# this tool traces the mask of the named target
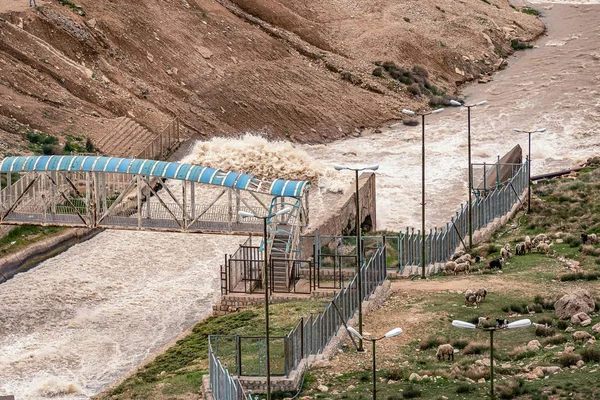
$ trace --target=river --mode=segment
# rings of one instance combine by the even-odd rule
[[[218,269],[224,254],[234,250],[243,237],[111,231],[102,233],[0,286],[0,395],[15,394],[17,399],[88,398],[122,376],[206,315],[219,294]],[[488,104],[472,110],[472,142],[473,162],[491,162],[517,144],[527,150],[527,136],[511,129],[547,128],[547,132],[534,135],[532,143],[533,175],[576,165],[599,153],[598,132],[600,125],[600,5],[537,5],[548,28],[547,35],[538,40],[535,48],[510,59],[509,68],[495,75],[492,82],[468,87],[464,94],[468,102],[487,100]],[[261,138],[249,137],[240,140],[222,139],[199,144],[191,156],[203,163],[210,153],[213,162],[221,163],[228,159],[244,160],[277,175],[288,174],[293,178],[312,177],[320,183],[313,186],[311,209],[313,217],[324,214],[339,191],[353,180],[352,174],[333,171],[330,164],[378,164],[378,229],[397,230],[420,224],[421,128],[396,124],[380,133],[317,146],[300,146],[287,143],[270,143]],[[443,226],[466,198],[467,155],[466,110],[451,108],[440,114],[427,117],[426,132],[427,227]],[[293,164],[299,168],[282,171]],[[220,167],[236,169],[234,164]]]

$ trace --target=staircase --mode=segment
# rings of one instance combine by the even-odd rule
[[[136,157],[156,135],[130,118],[126,117],[115,118],[116,123],[113,129],[106,135],[100,139],[96,145],[104,154],[117,157]]]
[[[271,260],[271,289],[275,292],[288,292],[293,275],[294,262],[297,258],[297,248],[299,240],[300,228],[298,224],[299,218],[299,210],[301,203],[300,199],[294,198],[274,197],[271,203],[269,214],[273,214],[282,209],[288,207],[291,209],[290,213],[271,218],[268,222],[268,241],[267,252],[270,256]]]

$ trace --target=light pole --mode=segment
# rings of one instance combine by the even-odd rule
[[[363,299],[362,290],[362,276],[361,272],[362,260],[362,254],[361,231],[359,196],[358,181],[359,171],[364,171],[369,170],[374,171],[378,169],[380,165],[375,165],[364,167],[351,167],[334,164],[333,167],[337,170],[350,170],[355,172],[355,197],[356,215],[355,226],[357,246],[357,251],[356,266],[358,277],[357,283],[358,287],[358,296],[359,300],[358,309],[358,322],[359,332],[362,336],[362,303]],[[359,342],[358,351],[364,351],[362,338],[359,338]]]
[[[421,260],[422,274],[421,278],[424,279],[426,278],[425,273],[425,116],[431,114],[436,114],[445,110],[441,108],[429,112],[421,113],[417,113],[411,110],[405,109],[404,108],[402,112],[407,115],[420,115],[422,118],[422,249]]]
[[[263,217],[248,212],[242,211],[238,211],[238,215],[242,217],[251,217],[261,219],[263,220],[263,234],[264,268],[264,284],[265,300],[264,298],[265,306],[265,331],[266,341],[265,345],[266,359],[267,390],[267,400],[271,399],[270,395],[271,391],[270,378],[270,354],[269,331],[269,304],[268,269],[269,271],[267,248],[267,220],[276,216],[289,213],[292,208],[285,208],[277,212]]]
[[[531,131],[527,131],[515,128],[513,130],[520,133],[528,133],[528,205],[527,212],[529,215],[531,207],[530,208],[531,202],[531,133],[545,132],[547,128],[541,128]]]
[[[388,332],[383,336],[379,338],[364,338],[364,340],[372,341],[373,365],[373,400],[376,400],[376,342],[382,339],[387,338],[391,338],[399,335],[404,331],[400,328],[394,328]],[[352,327],[348,327],[347,329],[350,333],[358,338],[362,341],[364,337]]]
[[[471,146],[471,108],[474,107],[483,105],[488,102],[485,100],[472,104],[468,105],[464,105],[459,102],[454,100],[450,100],[450,103],[454,106],[463,106],[467,108],[468,112],[468,208],[469,212],[468,217],[469,243],[469,249],[471,249],[473,244],[472,241],[472,231],[473,233],[472,224],[472,187]]]
[[[497,330],[501,330],[506,328],[510,329],[521,328],[527,327],[531,325],[531,321],[528,319],[523,319],[508,324],[502,327],[497,327],[479,328],[490,332],[490,398],[494,400],[494,371],[493,340],[493,333]],[[474,324],[458,320],[452,320],[452,326],[464,329],[475,329],[479,327]]]

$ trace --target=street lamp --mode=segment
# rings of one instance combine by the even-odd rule
[[[243,211],[238,211],[238,215],[242,217],[251,217],[261,219],[263,220],[263,240],[264,262],[264,274],[265,310],[265,328],[266,344],[265,348],[266,354],[266,364],[267,386],[267,400],[271,399],[270,395],[271,391],[270,378],[270,354],[269,331],[269,304],[268,269],[269,271],[267,248],[267,220],[276,216],[289,213],[292,209],[288,207],[275,213],[264,216],[258,216],[252,213]]]
[[[485,100],[472,104],[468,105],[464,105],[459,102],[454,100],[450,100],[450,103],[454,106],[463,106],[467,108],[468,112],[468,208],[469,212],[468,217],[469,243],[469,249],[471,249],[473,244],[472,241],[472,231],[473,233],[472,224],[472,178],[471,155],[471,108],[474,107],[483,105],[488,102]]]
[[[382,339],[387,338],[392,338],[401,334],[404,331],[400,328],[395,328],[386,333],[385,335],[379,338],[363,338],[363,336],[352,327],[348,327],[347,329],[350,333],[358,338],[362,341],[364,339],[372,342],[373,364],[373,400],[376,400],[376,342]]]
[[[531,133],[545,132],[547,128],[541,128],[531,131],[527,131],[515,128],[513,130],[520,133],[528,133],[528,206],[527,213],[530,214],[531,194]]]
[[[426,279],[425,272],[425,116],[431,114],[436,114],[445,110],[442,108],[440,108],[429,112],[421,113],[417,113],[411,110],[403,109],[402,112],[407,115],[420,115],[422,118],[422,253],[421,255],[422,279]]]
[[[493,333],[497,330],[502,330],[506,328],[510,329],[521,328],[527,327],[531,325],[531,321],[528,319],[523,319],[508,324],[501,327],[489,327],[485,328],[481,327],[480,329],[490,331],[490,398],[493,400],[494,398],[494,389],[493,348]],[[463,329],[475,329],[479,327],[474,324],[458,320],[453,320],[451,324],[455,327]]]
[[[356,215],[355,226],[357,246],[357,253],[356,266],[358,277],[357,283],[358,287],[358,296],[359,300],[358,309],[358,322],[359,332],[362,336],[362,303],[363,299],[362,292],[362,276],[361,272],[362,260],[362,255],[361,230],[359,196],[358,181],[359,171],[369,170],[374,171],[378,169],[380,165],[375,165],[363,167],[351,167],[334,164],[333,167],[337,170],[350,170],[355,172],[355,197]],[[364,351],[362,338],[359,338],[359,342],[358,351]]]

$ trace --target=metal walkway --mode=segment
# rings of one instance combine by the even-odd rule
[[[19,156],[0,159],[0,224],[54,225],[80,227],[189,232],[216,232],[241,233],[262,232],[261,220],[244,219],[238,216],[238,211],[252,212],[257,215],[266,215],[275,205],[291,202],[299,204],[293,219],[298,231],[308,224],[308,192],[309,182],[288,180],[262,180],[253,175],[176,162],[96,156]]]

